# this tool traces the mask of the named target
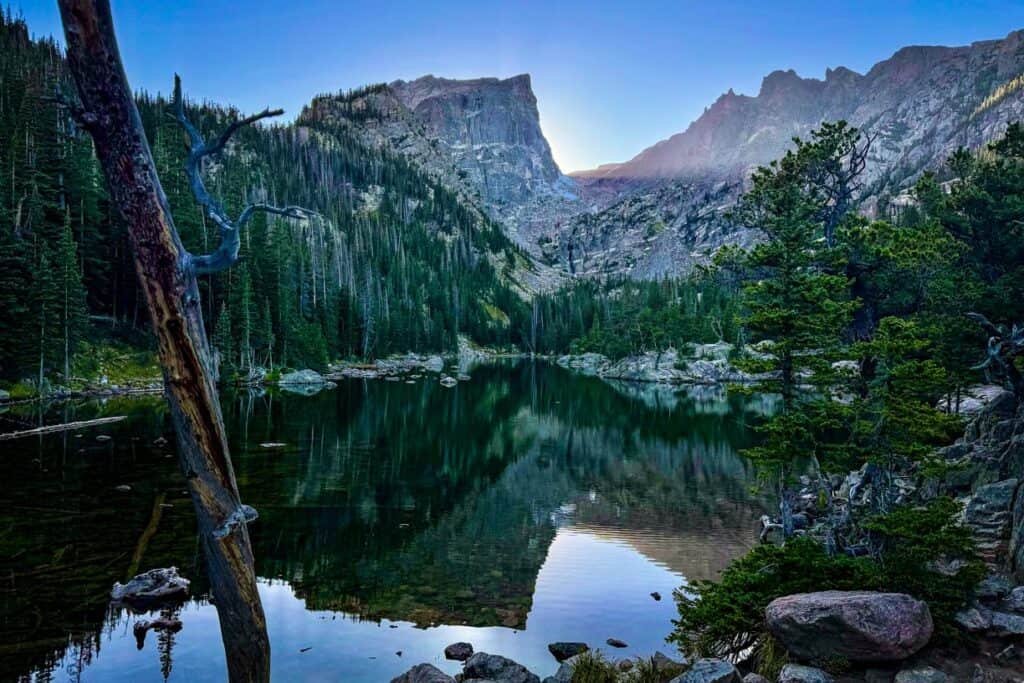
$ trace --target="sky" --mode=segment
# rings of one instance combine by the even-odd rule
[[[916,2],[861,0],[804,2],[716,0],[712,2],[621,0],[417,1],[264,0],[112,0],[115,23],[129,79],[135,89],[167,93],[174,73],[180,73],[187,97],[233,105],[245,111],[282,106],[291,118],[316,94],[429,74],[453,78],[531,74],[545,135],[562,170],[568,172],[631,158],[645,148],[685,128],[730,87],[740,94],[756,94],[763,77],[775,69],[794,69],[800,76],[822,78],[827,67],[846,66],[862,73],[904,45],[958,45],[995,38],[1024,27],[1024,1]],[[34,35],[61,35],[56,0],[8,0],[16,13],[20,9]]]

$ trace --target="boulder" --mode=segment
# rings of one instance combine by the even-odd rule
[[[972,530],[980,556],[991,566],[998,567],[1008,554],[1010,545],[1010,531],[1014,513],[1011,508],[1018,483],[1018,479],[1007,479],[979,487],[970,498],[964,510],[964,523]]]
[[[558,662],[562,662],[581,653],[589,650],[589,646],[585,643],[581,642],[555,642],[548,645],[549,651]]]
[[[994,635],[1003,637],[1024,635],[1024,615],[1007,612],[993,611],[989,632]]]
[[[1003,574],[995,573],[988,576],[980,582],[975,589],[975,594],[978,598],[983,600],[990,599],[999,599],[1009,594],[1013,588],[1013,584],[1008,577]]]
[[[303,385],[308,384],[321,385],[329,382],[319,373],[310,369],[304,369],[296,371],[284,373],[280,376],[279,384],[284,385]]]
[[[768,679],[761,675],[756,673],[751,672],[745,675],[742,679],[743,683],[771,683]]]
[[[445,376],[440,379],[440,384],[445,387],[449,388],[457,385],[457,380],[449,376]]]
[[[1024,614],[1024,586],[1017,586],[1004,598],[1001,604],[1001,609],[1007,611],[1022,614]]]
[[[911,668],[907,668],[900,671],[895,678],[895,683],[948,683],[949,677],[941,671],[932,667],[923,665],[918,665]]]
[[[444,652],[446,659],[458,661],[465,661],[471,657],[474,651],[472,644],[465,642],[456,642],[446,647]]]
[[[413,667],[403,675],[393,678],[390,683],[455,683],[455,679],[429,664],[423,663]]]
[[[778,683],[833,683],[833,679],[829,674],[822,670],[814,667],[791,663],[784,665],[781,671],[778,679]]]
[[[444,369],[444,360],[439,356],[434,355],[428,358],[423,364],[423,366],[426,370],[439,373]]]
[[[933,632],[932,617],[926,604],[904,594],[863,591],[827,591],[792,595],[776,599],[766,608],[766,620],[769,629],[795,658],[807,660],[824,660],[832,658],[843,658],[851,662],[867,663],[902,660],[914,654],[927,644]]]
[[[172,567],[155,569],[135,576],[127,584],[115,583],[111,592],[112,600],[126,604],[138,610],[147,610],[164,605],[182,602],[188,597],[190,581],[178,575],[176,567]]]
[[[629,647],[627,643],[619,639],[613,638],[609,638],[605,641],[609,646],[617,648],[624,648]]]
[[[960,628],[971,633],[977,633],[987,631],[992,625],[992,612],[984,607],[977,605],[972,605],[961,610],[955,614],[954,619]]]
[[[482,652],[477,652],[466,661],[462,681],[464,683],[540,683],[540,678],[521,665],[507,658]]]
[[[673,679],[669,683],[742,683],[742,679],[736,667],[730,662],[719,659],[699,659],[687,671]]]
[[[687,661],[684,657],[680,662],[669,657],[660,651],[657,651],[652,658],[651,662],[655,670],[660,674],[677,675],[683,671],[687,665]]]
[[[572,683],[572,678],[576,663],[578,660],[578,656],[574,656],[562,662],[555,674],[544,679],[541,683]]]

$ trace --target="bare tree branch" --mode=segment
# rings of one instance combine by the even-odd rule
[[[294,219],[305,219],[315,216],[314,212],[296,206],[278,207],[262,202],[248,205],[243,210],[236,221],[232,221],[223,208],[208,192],[202,178],[202,162],[204,158],[221,153],[234,133],[241,128],[266,118],[277,116],[284,112],[280,109],[268,109],[232,122],[213,142],[207,142],[197,128],[186,116],[180,78],[176,73],[175,77],[171,116],[182,126],[189,138],[188,155],[185,162],[185,170],[195,199],[203,207],[206,214],[218,227],[220,242],[215,251],[209,254],[191,256],[190,262],[197,274],[211,274],[226,270],[238,261],[240,246],[240,230],[251,218],[254,213],[258,211]]]
[[[1016,365],[1016,358],[1024,356],[1024,328],[1014,324],[1009,330],[1005,325],[996,325],[981,313],[971,312],[966,316],[979,324],[989,335],[986,359],[973,368],[984,370],[988,379],[1009,385],[1018,398],[1024,398],[1024,378]]]

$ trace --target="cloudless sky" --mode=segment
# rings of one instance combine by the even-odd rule
[[[259,0],[112,0],[115,22],[128,75],[134,89],[168,92],[174,72],[181,73],[187,96],[238,106],[244,112],[279,105],[292,118],[314,94],[428,74],[456,78],[531,73],[545,133],[564,172],[630,158],[644,148],[683,129],[725,90],[756,95],[763,76],[775,69],[795,69],[801,76],[822,78],[826,67],[846,66],[862,73],[903,46],[915,44],[960,45],[1000,37],[1024,26],[1024,0],[935,1],[861,0],[808,2],[715,0],[707,2],[669,2],[577,0],[486,2],[482,0],[427,1]],[[36,35],[62,35],[55,0],[10,0]]]

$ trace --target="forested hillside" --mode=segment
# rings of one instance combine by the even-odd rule
[[[318,214],[307,221],[256,216],[242,236],[242,261],[235,269],[202,280],[202,298],[208,330],[229,373],[254,366],[324,366],[329,358],[378,356],[396,351],[453,349],[460,333],[486,345],[516,343],[527,309],[501,272],[526,263],[499,229],[486,218],[398,156],[365,147],[344,129],[323,125],[257,127],[241,131],[224,156],[206,167],[207,184],[231,212],[256,199],[302,206]],[[24,23],[7,13],[0,22],[0,219],[0,373],[9,380],[32,379],[64,384],[80,370],[86,373],[92,353],[77,353],[116,338],[145,346],[149,325],[133,271],[123,224],[111,209],[89,138],[77,131],[55,95],[69,91],[61,50],[51,39],[32,40]],[[183,169],[185,140],[163,97],[141,94],[138,103],[175,220],[187,248],[197,253],[212,250],[218,237],[192,197]],[[215,105],[190,106],[189,116],[204,130],[221,128],[239,112]]]

